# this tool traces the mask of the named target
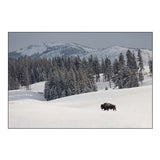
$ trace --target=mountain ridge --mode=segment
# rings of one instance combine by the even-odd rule
[[[140,48],[132,48],[128,47],[120,46],[117,45],[105,48],[94,48],[79,44],[74,42],[68,43],[55,43],[51,42],[47,43],[43,42],[42,44],[33,45],[33,44],[15,51],[11,52],[9,52],[9,57],[18,58],[16,57],[23,56],[28,56],[34,58],[38,57],[47,58],[52,58],[58,56],[78,56],[78,55],[82,58],[86,58],[90,56],[90,55],[97,56],[99,60],[106,57],[110,58],[112,62],[117,58],[118,59],[120,53],[122,53],[124,55],[126,54],[127,50],[131,50],[137,57],[138,51],[138,49],[141,49],[142,58],[143,58],[145,64],[148,64],[148,62],[151,58],[152,60],[152,51],[148,49]]]

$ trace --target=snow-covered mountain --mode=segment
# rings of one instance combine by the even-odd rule
[[[11,52],[9,52],[9,57],[16,57],[14,58],[21,56],[29,56],[33,58],[36,57],[40,57],[51,58],[57,56],[75,56],[79,55],[81,58],[85,57],[89,57],[90,55],[97,56],[101,61],[101,58],[105,58],[106,56],[110,58],[112,62],[113,62],[115,58],[118,58],[120,53],[124,54],[125,55],[128,49],[135,53],[136,57],[137,56],[138,50],[138,48],[132,48],[116,46],[111,47],[107,48],[97,49],[89,47],[75,43],[43,43],[39,45],[31,45],[27,47],[19,49],[19,50]],[[147,49],[141,49],[142,53],[142,57],[144,62],[144,64],[148,64],[148,62],[152,57],[152,51]]]

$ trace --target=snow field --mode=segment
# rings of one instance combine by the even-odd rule
[[[39,95],[42,99],[40,100],[35,99],[31,99],[27,97],[23,99],[9,101],[9,127],[12,128],[152,128],[152,86],[144,86],[130,89],[114,90],[107,90],[109,91],[102,90],[95,92],[71,96],[50,101],[43,101],[43,96]],[[109,102],[115,104],[117,108],[117,111],[103,111],[100,109],[100,105],[105,102]],[[26,94],[25,92],[22,92],[21,95]]]

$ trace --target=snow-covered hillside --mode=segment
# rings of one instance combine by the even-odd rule
[[[104,88],[107,86],[106,82],[98,82],[98,91],[94,92],[77,95],[61,98],[55,100],[49,101],[45,101],[42,94],[44,87],[44,82],[42,82],[31,85],[31,90],[25,90],[23,87],[19,90],[9,91],[9,128],[152,128],[152,79],[147,73],[145,76],[145,81],[143,82],[143,86],[134,88],[126,89],[110,89],[106,91]],[[100,109],[100,105],[106,102],[115,104],[117,108],[117,111],[103,111]]]
[[[92,54],[93,56],[97,56],[101,61],[101,58],[105,58],[107,56],[111,61],[112,62],[116,59],[118,59],[121,52],[124,56],[126,61],[126,53],[129,49],[132,53],[136,54],[135,55],[137,59],[138,51],[138,49],[136,48],[130,48],[117,46],[113,46],[113,47],[106,48],[93,51]],[[152,51],[145,49],[141,49],[141,54],[143,59],[144,65],[148,65],[148,62],[151,58],[152,60]]]
[[[122,53],[124,56],[129,48],[137,57],[138,49],[134,48],[122,47],[118,46],[108,47],[110,48],[97,49],[89,47],[75,43],[43,43],[40,45],[31,45],[25,48],[22,48],[16,51],[12,52],[9,53],[9,56],[12,57],[25,56],[25,55],[33,57],[39,57],[52,58],[52,57],[65,55],[66,56],[75,56],[79,55],[81,58],[85,57],[89,57],[90,55],[97,56],[101,61],[101,58],[109,57],[112,62],[116,59],[114,58],[118,58],[120,53]],[[152,58],[152,51],[145,49],[141,49],[142,53],[142,57],[145,65],[147,65],[149,60]]]

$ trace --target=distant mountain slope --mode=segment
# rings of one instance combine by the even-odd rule
[[[100,49],[97,51],[92,52],[93,57],[94,56],[96,56],[100,59],[103,58],[107,56],[112,62],[117,58],[118,59],[121,52],[124,56],[126,61],[126,53],[129,49],[131,51],[135,54],[136,58],[138,54],[138,48],[131,48],[116,46],[114,46],[112,47],[101,49]],[[151,58],[152,60],[152,51],[147,49],[141,49],[141,54],[145,65],[148,65],[148,62]]]
[[[110,48],[97,49],[89,47],[75,43],[43,43],[40,45],[31,45],[27,47],[19,49],[19,50],[13,52],[9,52],[9,57],[13,57],[16,58],[20,56],[29,56],[33,58],[37,57],[41,57],[50,58],[57,56],[75,56],[79,55],[81,58],[85,57],[89,57],[90,55],[97,56],[101,61],[101,58],[105,58],[106,56],[110,58],[112,62],[113,62],[115,58],[118,58],[120,53],[124,54],[125,55],[128,49],[135,53],[136,57],[137,56],[138,50],[137,48],[130,48],[117,46],[109,47]],[[142,56],[145,64],[148,64],[149,59],[153,58],[152,57],[152,51],[147,49],[141,49],[142,53]]]

